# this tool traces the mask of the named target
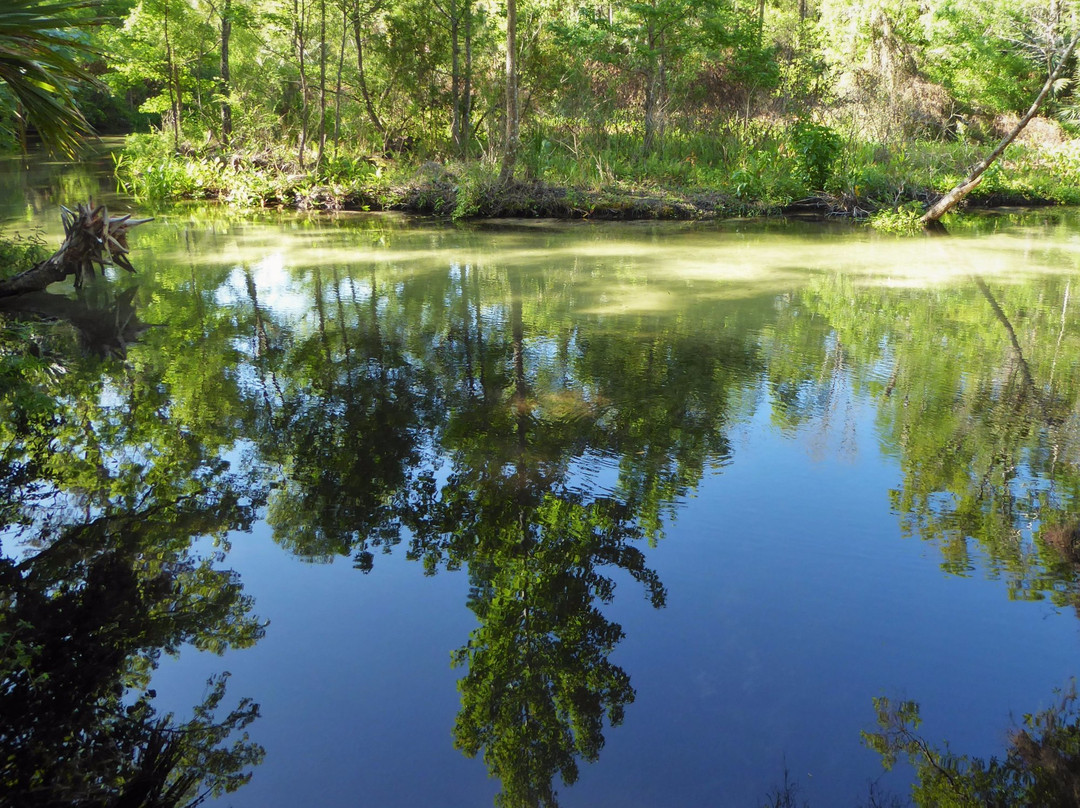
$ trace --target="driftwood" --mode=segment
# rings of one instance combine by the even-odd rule
[[[937,221],[957,204],[972,190],[980,184],[983,174],[1014,140],[1037,113],[1056,82],[1062,74],[1080,39],[1080,34],[1076,34],[1069,43],[1055,68],[1050,74],[1042,89],[1024,116],[1012,130],[1000,141],[991,154],[974,167],[967,178],[936,202],[919,220],[924,224]]]
[[[61,205],[65,237],[63,244],[54,255],[15,277],[0,282],[0,297],[9,297],[43,290],[51,284],[74,275],[76,288],[82,287],[87,280],[95,275],[94,265],[103,269],[106,265],[116,265],[130,272],[135,272],[128,258],[127,235],[130,229],[151,219],[133,219],[129,214],[111,218],[106,207],[79,204],[74,212]]]

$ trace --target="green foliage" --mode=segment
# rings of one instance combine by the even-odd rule
[[[876,698],[874,704],[880,731],[862,734],[866,745],[881,755],[884,767],[889,770],[900,758],[906,758],[915,768],[917,780],[911,791],[915,804],[921,808],[978,808],[1022,805],[1043,808],[1068,808],[1080,801],[1080,778],[1077,774],[1080,757],[1080,711],[1077,706],[1077,693],[1073,684],[1060,698],[1058,705],[1040,712],[1023,716],[1023,727],[1010,734],[1006,757],[985,759],[953,754],[948,747],[937,749],[917,733],[920,723],[919,705],[911,700],[895,703],[884,697]]]
[[[722,212],[770,211],[813,193],[827,193],[847,210],[889,209],[936,192],[975,160],[958,160],[968,138],[989,137],[992,115],[1024,106],[1061,37],[1070,3],[1055,22],[1037,1],[951,0],[925,7],[896,0],[825,0],[819,4],[765,4],[754,9],[731,4],[657,0],[644,4],[567,7],[538,2],[522,5],[519,54],[524,110],[521,164],[535,189],[565,186],[577,195],[600,191],[628,211],[636,197],[674,192]],[[466,218],[483,209],[484,175],[501,150],[504,76],[499,68],[502,20],[497,12],[472,0],[433,5],[415,0],[271,3],[266,0],[150,0],[135,5],[115,4],[124,24],[92,31],[93,43],[108,55],[92,69],[113,92],[111,101],[81,89],[102,124],[117,128],[155,119],[160,146],[131,141],[118,171],[124,185],[143,199],[222,198],[239,205],[289,205],[303,208],[402,207]],[[1074,201],[1080,194],[1045,154],[1008,167],[995,191],[987,182],[983,199]],[[418,167],[438,163],[461,187],[432,185]],[[513,214],[546,207],[538,198],[505,206]],[[228,78],[220,60],[228,40]],[[227,105],[232,125],[228,134],[222,118]]]
[[[80,0],[6,0],[0,15],[0,110],[11,110],[24,138],[26,125],[33,126],[47,147],[71,156],[79,150],[82,138],[90,132],[86,120],[75,104],[73,83],[95,84],[96,80],[78,59],[91,53],[90,43],[80,34],[77,13],[80,9],[93,8],[100,3]],[[0,125],[7,122],[0,116]]]
[[[51,253],[39,230],[26,234],[14,233],[10,236],[0,236],[0,277],[8,277],[30,268],[35,264],[49,257]]]
[[[114,154],[115,171],[118,181],[124,191],[141,200],[183,199],[202,198],[212,195],[221,184],[217,181],[222,173],[203,161],[185,159],[172,153],[166,141],[154,135],[138,134],[128,136],[124,151]]]
[[[840,155],[843,144],[841,136],[827,126],[806,121],[800,121],[792,128],[791,139],[798,168],[809,187],[816,190],[824,190],[833,174],[834,166]]]
[[[884,232],[896,234],[912,234],[924,232],[924,228],[920,220],[924,212],[924,206],[915,200],[904,204],[894,209],[885,209],[878,211],[870,217],[869,223],[873,227]]]
[[[469,167],[458,177],[455,204],[451,217],[455,221],[472,217],[484,212],[486,206],[498,190],[498,177],[497,173],[481,165]]]
[[[1024,24],[1025,19],[1034,21],[1047,6],[1028,2],[1003,4],[984,0],[947,0],[935,9],[932,22],[937,58],[926,60],[927,74],[947,88],[961,109],[993,115],[1020,110],[1030,103],[1045,77],[1039,75],[1042,65],[1034,69],[1016,36],[1030,26]]]

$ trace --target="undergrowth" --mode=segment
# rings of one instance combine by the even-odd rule
[[[328,154],[317,167],[308,162],[303,168],[289,149],[269,147],[227,154],[191,149],[177,154],[163,136],[130,135],[124,150],[115,157],[117,179],[127,191],[142,200],[216,199],[241,207],[276,206],[305,209],[406,210],[460,219],[499,215],[610,216],[670,218],[778,212],[796,203],[819,200],[837,212],[874,216],[875,226],[896,229],[916,209],[958,184],[987,148],[966,142],[867,143],[816,122],[799,121],[787,126],[756,122],[720,127],[711,132],[671,130],[654,152],[645,155],[640,136],[619,133],[583,134],[565,126],[539,126],[523,141],[517,181],[503,187],[498,180],[498,166],[491,162],[425,161],[410,155]],[[1025,203],[1080,204],[1080,188],[1068,180],[1080,171],[1080,140],[1053,146],[1017,144],[987,172],[969,199],[976,204]]]
[[[40,230],[33,230],[28,233],[14,233],[10,235],[0,235],[0,278],[13,276],[48,258],[51,252],[46,243]]]

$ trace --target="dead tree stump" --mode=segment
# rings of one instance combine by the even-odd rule
[[[0,282],[0,297],[9,297],[43,290],[48,286],[74,275],[76,289],[95,275],[95,265],[103,269],[107,265],[116,265],[130,272],[135,272],[128,258],[127,235],[130,229],[152,219],[133,219],[130,214],[111,218],[106,207],[79,204],[74,212],[61,205],[65,237],[64,242],[54,255],[15,277]]]

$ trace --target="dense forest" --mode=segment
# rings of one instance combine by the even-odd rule
[[[1080,5],[1072,0],[648,0],[644,2],[566,4],[549,0],[113,0],[82,2],[20,0],[0,18],[0,35],[46,65],[36,81],[54,107],[13,91],[12,71],[5,68],[0,100],[9,147],[27,144],[28,128],[70,151],[92,133],[135,132],[119,160],[118,175],[142,197],[222,197],[239,204],[282,204],[309,207],[403,208],[466,216],[482,213],[542,213],[674,216],[790,207],[802,201],[857,215],[931,200],[956,184],[1021,117],[1062,61],[1040,113],[1004,159],[990,168],[976,194],[986,201],[1080,201],[1070,178],[1080,165],[1071,42]],[[80,112],[56,132],[39,121],[72,104]]]

